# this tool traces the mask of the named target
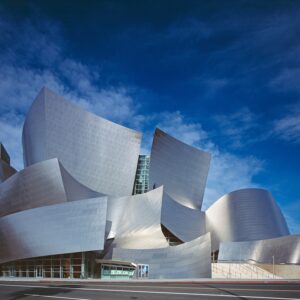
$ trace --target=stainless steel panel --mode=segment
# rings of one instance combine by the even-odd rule
[[[161,223],[178,238],[183,242],[187,242],[192,240],[206,233],[205,213],[197,209],[192,209],[182,205],[174,200],[166,193],[164,193],[163,197],[161,217]]]
[[[26,258],[67,253],[100,250],[104,248],[105,229],[106,223],[107,197],[88,199],[36,208],[13,214],[0,218],[0,263]]]
[[[221,261],[246,261],[251,260],[255,262],[266,263],[273,264],[273,256],[274,258],[274,264],[300,264],[300,235],[289,235],[287,236],[271,239],[253,241],[241,242],[225,242],[220,244],[220,248],[218,260]]]
[[[273,238],[281,236],[288,235],[289,231],[285,220],[280,209],[268,191],[261,189],[242,189],[225,195],[215,202],[206,212],[206,229],[212,233],[212,247],[214,251],[218,249],[220,242],[231,241],[247,241]]]
[[[48,89],[43,88],[30,109],[25,122],[23,132],[23,139],[24,157],[26,166],[45,160],[57,157],[69,173],[78,181],[93,190],[106,194],[121,196],[132,194],[141,140],[141,134],[136,131],[129,129],[104,119],[85,111],[73,104],[65,100]]]
[[[163,187],[161,187],[146,193],[137,195],[117,198],[110,197],[108,200],[108,207],[107,220],[112,222],[111,232],[110,230],[109,238],[115,238],[112,247],[137,248],[141,249],[148,248],[167,247],[168,245],[166,239],[161,230],[160,220],[161,218],[161,210],[163,191]]]
[[[113,259],[116,260],[130,261],[139,264],[149,264],[149,278],[153,279],[164,278],[162,279],[199,278],[211,278],[211,246],[210,235],[209,233],[192,241],[176,246],[170,246],[166,248],[156,249],[129,249],[115,248],[113,251]]]
[[[63,202],[103,196],[99,193],[92,191],[76,181],[63,167],[56,158],[32,165],[13,175],[0,185],[0,217],[24,210]]]
[[[203,198],[209,167],[211,156],[210,154],[190,146],[172,137],[159,129],[156,129],[155,132],[151,151],[150,164],[150,174],[149,176],[150,188],[157,187],[162,185],[165,187],[165,191],[176,201],[183,205],[191,208],[200,209],[202,204]]]

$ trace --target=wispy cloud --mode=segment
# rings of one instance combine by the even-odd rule
[[[182,20],[179,22],[174,23],[169,26],[166,30],[164,34],[165,38],[178,40],[191,40],[198,41],[204,39],[202,38],[207,38],[211,37],[214,33],[214,28],[213,28],[209,25],[206,23],[194,18],[187,18],[189,19]]]
[[[274,78],[272,79],[270,83],[270,87],[273,88],[278,91],[285,92],[293,92],[300,93],[300,86],[299,82],[300,74],[300,68],[285,68]]]
[[[289,227],[290,231],[295,234],[299,234],[300,230],[299,218],[300,212],[300,207],[299,202],[300,204],[300,199],[296,199],[298,200],[292,201],[288,204],[283,205],[282,208],[283,212]]]
[[[226,140],[226,142],[230,147],[235,148],[239,148],[244,147],[250,144],[266,139],[270,135],[266,131],[262,133],[260,132],[261,126],[260,122],[261,118],[260,114],[253,113],[248,107],[243,107],[238,110],[232,113],[226,114],[222,114],[214,115],[212,118],[217,129],[214,134],[219,137],[218,138]]]
[[[279,138],[290,142],[296,143],[300,143],[300,104],[289,107],[288,112],[287,110],[286,115],[281,118],[278,119],[273,122],[273,135],[274,135]]]
[[[208,136],[207,132],[203,129],[201,124],[196,122],[187,122],[184,117],[180,111],[174,112],[168,112],[162,113],[157,115],[158,120],[157,127],[161,128],[167,132],[170,132],[175,138],[179,139],[184,142],[191,145],[195,145],[207,140]]]
[[[300,104],[296,104],[283,107],[283,115],[274,120],[263,121],[263,117],[259,114],[256,114],[246,107],[244,107],[234,113],[214,115],[212,118],[215,123],[217,129],[214,132],[214,136],[218,138],[220,141],[225,140],[228,146],[235,148],[239,148],[246,147],[247,145],[278,138],[289,142],[296,143],[300,143]],[[262,122],[264,123],[262,127]]]

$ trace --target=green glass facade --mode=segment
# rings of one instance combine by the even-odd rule
[[[146,193],[149,189],[149,174],[150,156],[148,155],[139,155],[138,163],[137,168],[133,193],[133,195]]]

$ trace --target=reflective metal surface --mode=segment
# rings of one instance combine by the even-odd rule
[[[181,245],[158,249],[125,249],[117,248],[113,250],[113,260],[118,260],[131,261],[140,264],[149,264],[149,279],[168,278],[207,278],[211,277],[211,250],[210,235],[209,233],[194,240]]]
[[[157,187],[162,185],[165,187],[165,191],[176,201],[185,206],[192,208],[200,209],[202,204],[205,187],[210,163],[211,155],[208,153],[190,146],[172,137],[159,129],[156,129],[155,132],[151,151],[149,180],[150,184],[150,188]]]
[[[161,223],[171,232],[178,238],[182,241],[187,242],[192,240],[206,233],[205,213],[199,210],[189,208],[180,204],[174,200],[166,193],[164,193],[163,197],[161,217]]]
[[[161,209],[163,193],[163,186],[143,194],[117,198],[109,198],[108,203],[108,207],[107,220],[112,222],[112,226],[108,238],[114,238],[112,247],[133,248],[143,249],[150,248],[167,247],[168,245],[166,239],[161,230],[160,219],[161,221]]]
[[[105,196],[100,198],[87,199],[32,209],[13,214],[0,218],[0,263],[26,258],[67,253],[100,250],[104,249],[104,244],[106,220],[107,200]]]
[[[206,229],[212,233],[212,245],[213,251],[217,250],[220,242],[231,241],[247,241],[272,238],[281,236],[288,235],[289,231],[285,220],[280,209],[268,191],[261,189],[242,189],[225,195],[215,202],[206,212]]]
[[[220,248],[218,260],[223,261],[243,261],[252,260],[255,262],[272,264],[274,259],[274,264],[300,264],[300,235],[289,235],[287,236],[271,239],[243,242],[225,242],[220,244]]]
[[[39,207],[58,203],[102,196],[102,195],[89,189],[76,181],[63,167],[56,158],[32,165],[13,175],[0,185],[0,217],[27,209]]]
[[[48,89],[44,87],[35,100],[26,118],[23,130],[23,144],[25,164],[27,166],[38,162],[56,157],[73,177],[81,183],[93,190],[106,194],[122,196],[132,194],[136,170],[140,147],[141,134],[133,130],[124,127],[99,117],[91,113],[85,111],[73,104],[65,100]]]
[[[17,173],[9,165],[9,154],[0,146],[0,186],[0,263],[29,258],[68,253],[92,251],[100,258],[130,261],[150,265],[150,278],[198,278],[211,276],[211,252],[219,251],[219,260],[253,260],[269,264],[274,256],[276,263],[300,263],[300,235],[291,235],[280,209],[268,191],[261,189],[244,189],[232,192],[220,198],[205,212],[201,211],[203,197],[211,156],[207,153],[183,143],[156,128],[152,146],[149,173],[150,191],[143,193],[148,187],[147,183],[148,157],[143,157],[137,175],[137,186],[133,188],[139,154],[141,135],[136,132],[84,111],[44,87],[38,95],[29,112],[23,128],[23,149],[26,168]],[[142,193],[131,196],[133,191]]]

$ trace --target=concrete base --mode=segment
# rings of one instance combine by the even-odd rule
[[[274,265],[274,274],[277,276],[287,279],[300,279],[300,265]],[[260,268],[273,273],[273,265],[271,264],[255,264]]]

